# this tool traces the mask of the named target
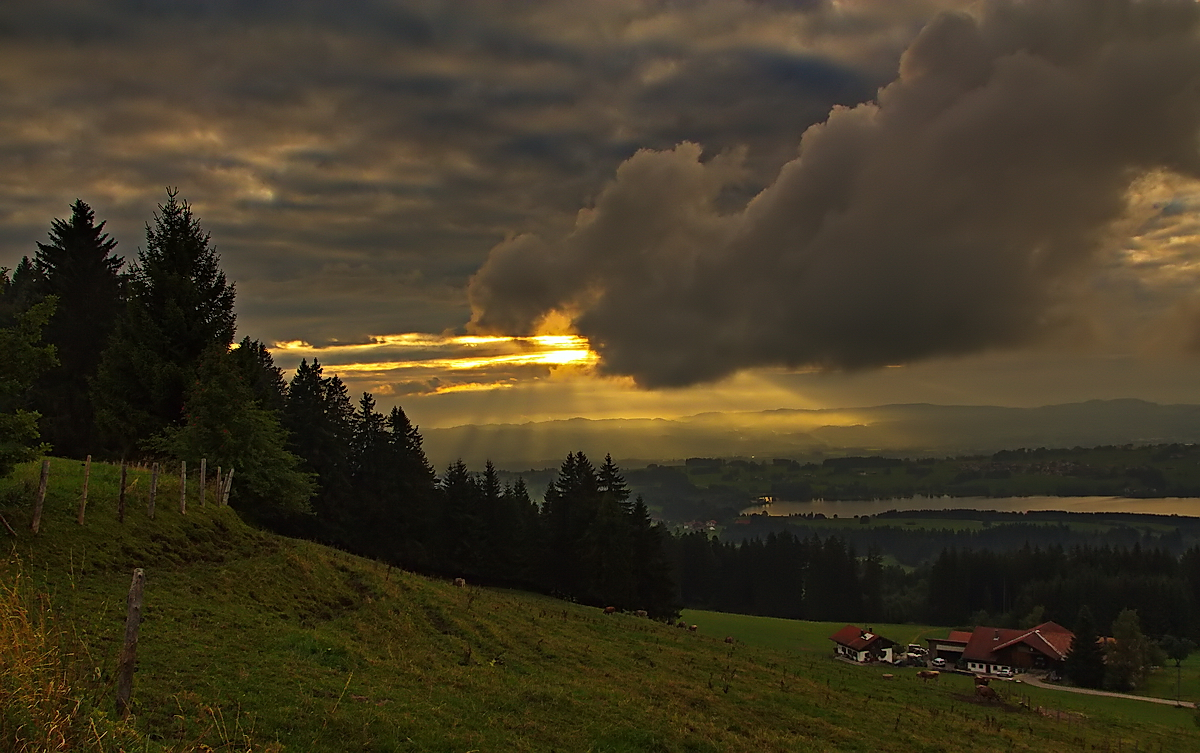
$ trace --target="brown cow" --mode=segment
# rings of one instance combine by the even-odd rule
[[[695,632],[698,630],[698,626],[693,624],[693,625],[688,626],[688,630],[691,632]]]
[[[617,611],[616,607],[612,606],[608,606],[604,608],[604,614],[613,614]]]
[[[728,644],[732,644],[736,641],[735,640],[733,636],[728,636],[724,638],[724,642]]]
[[[989,686],[990,678],[984,676],[976,675],[974,678],[974,682],[975,686]]]
[[[637,610],[634,614],[638,617],[644,618],[648,617],[648,612],[645,610]]]
[[[977,685],[975,688],[975,692],[977,697],[982,700],[999,702],[1000,698],[996,690],[986,685]]]
[[[676,622],[676,627],[681,629],[685,629],[688,627],[687,623],[681,621]]]
[[[453,586],[460,588],[465,588],[467,584],[464,578],[458,577],[453,580]]]
[[[940,675],[939,671],[933,670],[919,670],[916,676],[926,682],[929,680],[938,680]]]

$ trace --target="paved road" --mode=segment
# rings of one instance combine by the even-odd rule
[[[1174,699],[1167,699],[1134,695],[1082,688],[1064,686],[1052,683],[1047,683],[1027,674],[1022,674],[1020,678],[1022,682],[1038,687],[1055,690],[1084,694],[1137,700],[1175,706],[1182,706],[1190,708],[1196,708],[1196,704],[1188,701],[1181,701],[1177,703]]]

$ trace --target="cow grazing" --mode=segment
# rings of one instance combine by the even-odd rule
[[[724,638],[724,642],[728,644],[734,644],[735,640],[733,636],[728,636]]]
[[[941,672],[934,670],[922,670],[917,673],[917,677],[926,682],[930,680],[938,680]]]
[[[693,625],[688,626],[688,630],[691,632],[695,632],[698,630],[698,626],[693,624]]]
[[[460,588],[465,588],[467,584],[464,578],[458,577],[453,580],[453,586]]]
[[[676,627],[681,629],[685,629],[688,627],[687,623],[681,621],[676,622]]]
[[[989,686],[990,678],[982,676],[976,675],[974,678],[974,683],[976,687],[983,686]]]
[[[644,618],[648,617],[648,612],[645,610],[637,610],[634,614],[638,617]]]
[[[981,700],[999,702],[1000,698],[996,690],[986,685],[976,685],[975,690],[976,696]]]
[[[612,606],[608,606],[604,608],[604,614],[613,614],[617,611],[616,607]]]

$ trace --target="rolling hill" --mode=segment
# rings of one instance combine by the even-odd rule
[[[83,476],[78,462],[54,459],[40,532],[30,530],[38,467],[31,463],[0,484],[0,513],[13,529],[0,537],[0,750],[53,750],[20,741],[50,732],[37,724],[51,718],[76,751],[591,751],[604,752],[763,751],[1054,751],[1096,749],[1119,740],[1166,752],[1194,750],[1199,739],[1190,712],[1132,702],[1095,703],[1065,716],[1036,712],[1080,703],[1028,688],[1007,693],[1005,705],[976,704],[968,677],[951,677],[927,686],[903,668],[884,680],[885,669],[844,665],[798,625],[794,646],[787,643],[787,625],[770,625],[770,644],[750,635],[729,644],[707,627],[694,632],[627,614],[612,614],[535,594],[470,586],[463,588],[310,543],[251,529],[228,507],[192,506],[186,515],[160,500],[177,500],[178,488],[164,481],[155,519],[146,513],[147,474],[135,470],[124,524],[116,521],[116,468],[93,464],[85,525],[74,521]],[[123,724],[112,718],[112,688],[131,570],[145,568],[146,587],[131,719]]]

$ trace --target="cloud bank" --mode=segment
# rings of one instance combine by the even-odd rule
[[[765,366],[859,369],[1029,345],[1072,323],[1093,275],[1116,249],[1111,228],[1126,212],[1131,184],[1155,172],[1200,178],[1200,7],[1191,0],[999,0],[983,4],[975,15],[944,11],[927,24],[901,57],[899,77],[867,104],[835,108],[825,121],[804,131],[796,157],[783,165],[774,181],[742,206],[730,208],[728,199],[752,180],[743,151],[733,148],[713,157],[695,142],[635,153],[565,233],[517,236],[495,247],[470,284],[471,330],[531,334],[549,312],[566,312],[599,355],[603,373],[632,376],[643,387],[673,387],[718,380],[743,369]]]

